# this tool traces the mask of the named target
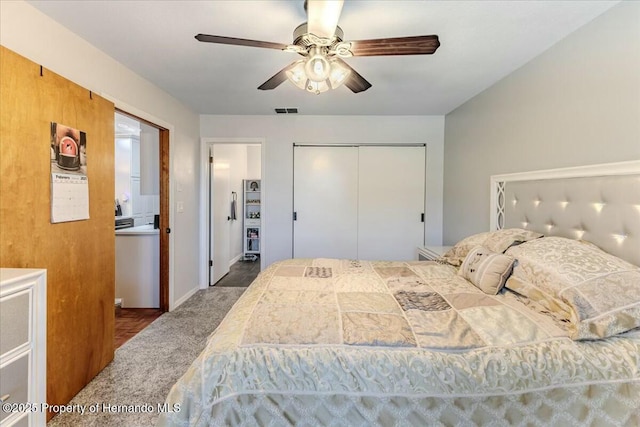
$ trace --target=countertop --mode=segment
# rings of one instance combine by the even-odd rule
[[[119,229],[115,231],[116,236],[121,235],[131,236],[132,235],[159,235],[159,229],[154,229],[152,224],[143,225],[134,227]]]

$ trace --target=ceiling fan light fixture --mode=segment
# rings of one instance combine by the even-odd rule
[[[309,58],[297,61],[285,72],[287,79],[300,89],[316,94],[340,87],[347,80],[351,73],[351,69],[336,58],[328,58],[321,52],[316,52]]]
[[[308,79],[307,83],[306,90],[311,93],[318,94],[328,91],[331,88],[329,84],[328,80],[317,82]]]
[[[304,69],[306,74],[309,79],[315,82],[321,82],[326,80],[329,76],[331,70],[331,66],[327,58],[320,48],[316,47],[311,49],[311,54],[307,60]]]
[[[332,88],[335,89],[342,85],[347,79],[351,73],[351,69],[345,66],[336,60],[330,61],[331,70],[329,76],[330,83]]]
[[[290,81],[296,86],[300,89],[305,90],[307,85],[307,76],[305,72],[305,60],[298,60],[293,67],[286,71],[286,75],[289,81]]]

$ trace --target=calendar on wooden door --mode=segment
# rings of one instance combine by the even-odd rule
[[[51,127],[50,151],[51,169],[51,222],[56,223],[89,219],[89,193],[87,173],[86,150],[86,133],[70,127],[52,122]]]

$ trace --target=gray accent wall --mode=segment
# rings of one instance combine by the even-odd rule
[[[640,159],[640,2],[627,1],[619,4],[559,42],[544,53],[445,116],[443,220],[443,244],[452,244],[470,234],[489,230],[489,180],[491,175]],[[495,57],[486,61],[499,60],[499,51]]]

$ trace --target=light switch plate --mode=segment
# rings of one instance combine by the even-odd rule
[[[177,204],[176,209],[177,207],[177,212],[180,213],[184,211],[184,203],[182,201],[178,201]]]

